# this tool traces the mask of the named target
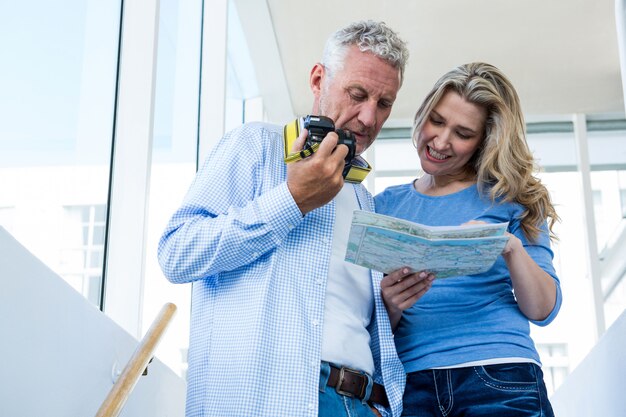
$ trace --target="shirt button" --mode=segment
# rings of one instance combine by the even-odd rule
[[[313,319],[312,322],[313,326],[317,326],[319,325],[319,321],[317,319]]]
[[[308,405],[308,409],[311,410],[313,410],[314,407],[313,403],[309,403]]]
[[[321,278],[317,278],[315,282],[317,283],[315,284],[322,285],[323,281]]]

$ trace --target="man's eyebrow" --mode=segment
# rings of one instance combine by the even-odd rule
[[[366,89],[361,86],[357,84],[358,85],[348,85],[346,89],[349,90],[358,90],[358,91],[369,95]]]
[[[365,88],[362,86],[358,84],[352,84],[354,85],[349,85],[345,87],[346,92],[347,91],[351,91],[356,90],[361,93],[368,97],[372,96],[371,95],[369,91]],[[384,94],[379,97],[379,101],[383,100],[386,101],[390,101],[392,104],[397,99],[397,95],[389,94],[390,95]]]

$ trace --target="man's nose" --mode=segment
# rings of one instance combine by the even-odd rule
[[[358,119],[364,126],[368,127],[372,127],[376,125],[377,117],[377,103],[373,103],[367,102],[368,103],[363,103],[359,111]]]

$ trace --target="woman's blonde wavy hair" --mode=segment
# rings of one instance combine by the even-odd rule
[[[497,68],[492,65],[480,62],[475,62],[460,66],[448,72],[439,79],[427,96],[415,115],[412,137],[415,146],[422,127],[433,109],[448,91],[454,91],[467,101],[485,108],[487,112],[484,137],[477,151],[468,163],[473,165],[479,191],[483,196],[486,191],[493,202],[499,198],[509,202],[517,202],[526,208],[521,217],[522,229],[526,237],[532,241],[537,239],[542,223],[547,220],[551,238],[556,239],[552,228],[559,219],[547,189],[533,174],[536,169],[535,161],[526,141],[525,132],[525,124],[518,95],[508,78]]]

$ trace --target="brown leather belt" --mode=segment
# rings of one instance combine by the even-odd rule
[[[366,394],[366,390],[368,383],[368,376],[360,372],[345,367],[339,368],[331,366],[330,370],[330,374],[327,385],[335,388],[336,392],[342,395],[363,399]],[[382,385],[374,383],[372,389],[369,401],[388,407],[389,405],[385,390]]]

